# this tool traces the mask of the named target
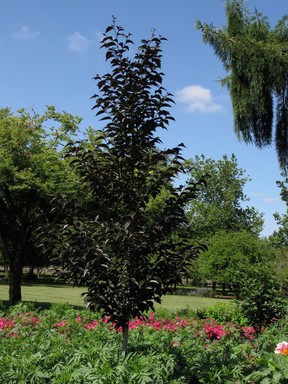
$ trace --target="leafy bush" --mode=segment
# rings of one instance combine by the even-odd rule
[[[287,306],[287,294],[286,296],[281,293],[281,283],[278,279],[267,266],[262,265],[254,269],[253,274],[242,283],[238,302],[238,307],[240,311],[248,320],[250,324],[254,326],[259,333],[263,328],[267,326],[276,319],[280,319],[285,314]]]
[[[188,306],[186,306],[186,307],[178,309],[172,314],[176,317],[178,316],[179,317],[189,318],[193,318],[195,317],[197,312],[196,312]],[[157,317],[158,315],[158,310],[157,312]]]
[[[272,324],[255,338],[254,347],[254,351],[256,355],[256,365],[252,373],[246,377],[245,383],[262,384],[284,384],[288,382],[288,355],[275,354],[275,348],[277,344],[283,340],[288,340],[288,318],[287,316],[282,319]]]
[[[202,317],[205,317],[212,318],[218,322],[220,324],[232,323],[244,326],[249,324],[248,319],[243,316],[234,303],[230,302],[228,303],[218,303],[213,306],[210,306],[206,308],[202,311]]]

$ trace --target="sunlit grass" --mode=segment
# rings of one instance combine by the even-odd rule
[[[72,305],[79,306],[84,306],[84,299],[81,295],[85,290],[85,288],[67,286],[61,285],[26,284],[22,286],[22,301],[29,301],[41,303],[68,303]],[[8,285],[0,285],[0,301],[7,301],[9,297],[9,289]]]
[[[227,302],[227,300],[223,299],[214,298],[210,298],[194,296],[167,295],[163,297],[162,304],[160,305],[156,304],[156,310],[158,306],[159,307],[162,307],[170,311],[175,311],[178,309],[186,308],[187,306],[194,310],[203,308],[214,305],[219,302]]]
[[[85,288],[60,285],[48,285],[26,284],[22,286],[22,301],[29,301],[41,303],[68,303],[77,306],[84,306],[84,300],[81,294],[85,292]],[[164,308],[170,311],[175,311],[178,309],[189,307],[194,310],[214,305],[218,302],[226,302],[228,300],[211,298],[191,296],[169,295],[163,297],[162,305],[156,304],[156,309],[160,307]],[[8,285],[0,285],[0,301],[7,301],[9,296],[9,289]]]

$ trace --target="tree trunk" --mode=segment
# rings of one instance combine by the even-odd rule
[[[122,327],[123,340],[122,347],[122,351],[125,356],[127,354],[128,346],[128,337],[129,323],[126,323],[125,326]]]
[[[22,260],[21,255],[15,255],[13,260],[11,264],[9,266],[9,305],[14,305],[21,301],[22,297],[21,294],[22,272]]]
[[[34,273],[34,268],[35,268],[33,264],[32,263],[29,267],[29,272],[28,273],[29,277],[33,277]]]

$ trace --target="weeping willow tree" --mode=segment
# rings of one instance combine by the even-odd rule
[[[226,7],[227,26],[218,28],[211,24],[196,22],[196,28],[202,32],[203,40],[214,48],[215,53],[222,62],[228,76],[220,81],[229,89],[231,95],[234,117],[234,129],[239,139],[247,143],[251,143],[260,148],[274,144],[277,152],[280,167],[287,172],[288,168],[288,15],[283,16],[275,26],[271,29],[268,19],[256,10],[251,16],[243,0],[227,0]]]

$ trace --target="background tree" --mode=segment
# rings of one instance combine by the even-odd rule
[[[216,54],[222,62],[225,69],[229,74],[222,82],[229,90],[231,95],[234,114],[234,129],[239,138],[247,143],[253,143],[259,148],[271,144],[273,140],[273,124],[275,120],[274,140],[280,165],[283,170],[287,170],[288,160],[288,32],[287,14],[271,29],[267,18],[257,11],[251,16],[243,0],[232,0],[226,2],[227,26],[221,28],[217,28],[210,24],[203,24],[197,20],[196,27],[202,31],[204,41],[212,46]]]
[[[263,225],[263,214],[261,214],[253,207],[244,206],[244,202],[250,201],[243,191],[246,184],[250,179],[245,175],[245,171],[238,167],[236,156],[233,154],[229,160],[225,154],[221,160],[206,159],[203,154],[187,161],[187,169],[192,180],[197,180],[202,174],[209,174],[206,187],[199,190],[197,200],[187,206],[187,216],[190,223],[192,238],[200,240],[206,240],[218,231],[234,232],[242,230],[246,230],[258,235],[262,229]]]
[[[57,113],[54,107],[49,107],[42,116],[21,110],[18,115],[13,115],[9,109],[0,109],[0,199],[0,247],[5,263],[9,268],[9,301],[11,305],[21,300],[22,267],[32,254],[40,256],[36,249],[35,240],[35,231],[37,224],[37,218],[41,211],[46,213],[50,211],[49,205],[50,199],[60,193],[71,194],[71,190],[75,191],[76,179],[68,166],[68,161],[62,160],[61,147],[67,140],[70,135],[76,132],[80,120],[66,113]]]
[[[288,246],[288,186],[288,179],[287,175],[283,172],[281,175],[283,180],[279,180],[276,182],[279,188],[280,188],[280,192],[281,200],[286,204],[287,208],[286,212],[282,215],[278,212],[274,213],[274,217],[279,227],[278,228],[270,237],[270,239],[273,243],[273,244],[279,248],[287,248]]]
[[[276,271],[276,266],[277,254],[275,249],[271,246],[267,240],[260,239],[252,233],[243,230],[235,232],[219,232],[209,239],[208,249],[201,251],[198,262],[200,273],[203,279],[213,281],[220,284],[230,284],[234,289],[234,293],[238,295],[244,282],[249,278],[253,278],[256,266],[263,265],[269,266],[270,271]]]
[[[115,22],[107,28],[101,46],[106,52],[106,58],[111,66],[111,72],[101,76],[95,76],[99,93],[94,95],[95,104],[94,109],[106,124],[97,134],[93,149],[87,149],[81,143],[71,148],[72,162],[82,177],[86,189],[92,193],[94,199],[93,212],[93,220],[81,219],[70,204],[62,206],[62,219],[65,224],[57,227],[53,224],[51,230],[56,237],[60,236],[62,247],[61,259],[64,272],[76,284],[86,284],[85,301],[92,310],[102,310],[123,332],[123,351],[127,350],[129,321],[134,317],[141,316],[157,302],[181,280],[181,274],[197,251],[190,244],[188,251],[185,239],[174,234],[179,227],[185,226],[185,206],[195,195],[198,183],[193,181],[181,187],[175,187],[172,183],[175,176],[184,171],[180,145],[172,149],[161,150],[156,146],[161,142],[155,130],[166,129],[172,118],[168,109],[173,101],[162,85],[161,58],[161,45],[164,39],[153,34],[150,39],[143,40],[133,57],[128,51],[132,42],[129,34],[125,34],[122,27],[116,26]]]
[[[287,208],[286,212],[282,216],[279,212],[274,213],[274,217],[279,227],[273,233],[269,238],[270,243],[276,248],[279,254],[278,261],[277,275],[282,277],[281,281],[288,278],[288,186],[288,177],[282,172],[282,180],[278,180],[277,184],[280,189],[280,194],[282,201],[286,204]]]

